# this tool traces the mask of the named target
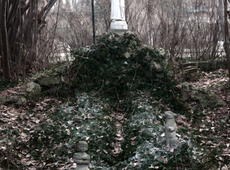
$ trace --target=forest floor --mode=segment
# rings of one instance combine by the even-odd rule
[[[27,102],[27,104],[22,106],[10,105],[0,105],[0,166],[5,167],[9,166],[18,168],[22,166],[27,167],[41,167],[46,165],[38,165],[39,163],[32,158],[28,147],[22,144],[26,143],[30,137],[29,135],[32,133],[34,128],[49,118],[46,113],[53,112],[56,106],[64,102],[56,98],[44,97],[35,102],[31,101]],[[221,107],[213,109],[204,109],[203,114],[199,119],[199,123],[195,123],[191,121],[185,122],[178,122],[178,124],[182,123],[186,127],[193,129],[193,133],[190,134],[195,138],[197,143],[208,150],[210,150],[210,157],[212,157],[213,164],[218,164],[217,169],[222,166],[222,170],[230,169],[229,161],[230,163],[230,88],[225,86],[228,80],[226,71],[222,70],[203,74],[199,80],[188,83],[195,88],[205,89],[214,93],[220,97],[227,104]],[[0,94],[6,94],[11,95],[18,92],[18,87],[14,88],[10,88],[0,92]],[[122,140],[122,128],[118,127],[117,141]],[[114,148],[115,154],[120,152],[119,148]],[[18,148],[11,147],[16,144],[18,144]],[[36,114],[27,114],[31,112],[36,112]],[[121,115],[119,121],[123,120]],[[13,130],[18,130],[15,134]],[[115,146],[120,144],[118,141]],[[119,122],[117,125],[120,126]]]
[[[203,115],[199,115],[199,123],[190,122],[189,124],[193,130],[193,136],[201,146],[205,148],[209,152],[209,156],[212,157],[213,164],[218,164],[224,170],[230,169],[230,110],[230,89],[229,84],[227,84],[228,80],[227,75],[227,71],[223,70],[217,70],[219,71],[211,72],[207,73],[203,72],[201,78],[194,82],[189,83],[193,88],[207,90],[208,92],[215,93],[219,98],[223,100],[226,104],[220,107],[213,108],[211,107],[203,109]]]

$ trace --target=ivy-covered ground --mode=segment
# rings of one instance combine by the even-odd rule
[[[192,82],[177,82],[165,55],[154,49],[141,44],[137,37],[131,33],[127,33],[122,36],[110,33],[100,37],[95,45],[73,51],[75,59],[72,63],[58,66],[35,76],[29,80],[39,84],[41,89],[32,95],[23,93],[23,83],[10,89],[7,84],[2,82],[0,96],[22,96],[28,100],[20,103],[10,100],[0,103],[0,169],[73,169],[78,167],[73,159],[73,155],[76,151],[75,146],[78,141],[83,140],[89,143],[89,153],[91,157],[91,169],[137,169],[141,170],[148,169],[193,169],[217,169],[221,170],[229,169],[230,153],[229,119],[230,113],[230,89],[227,85],[227,75],[225,69],[209,73],[202,73],[199,80]],[[177,113],[178,135],[179,146],[172,151],[166,147],[164,132],[164,112],[170,110]]]

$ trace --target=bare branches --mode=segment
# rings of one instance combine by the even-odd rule
[[[48,13],[57,0],[49,0],[45,6],[42,6],[41,2],[46,0],[39,1],[25,0],[0,0],[0,57],[1,55],[0,61],[3,72],[4,79],[14,79],[24,75],[32,66],[33,62],[36,61],[38,37],[40,32],[39,26],[43,24]]]
[[[43,10],[41,10],[39,15],[42,21],[43,20],[44,20],[51,9],[57,1],[58,0],[50,0],[46,6],[41,9]]]

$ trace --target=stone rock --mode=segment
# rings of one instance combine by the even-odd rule
[[[16,105],[22,105],[26,103],[27,101],[27,99],[26,98],[22,96],[18,96],[18,101],[17,99]]]
[[[76,151],[79,152],[86,152],[88,149],[88,143],[84,141],[80,141],[76,146]]]
[[[85,165],[78,165],[76,169],[77,170],[89,170],[89,167]]]
[[[75,160],[77,164],[82,165],[89,165],[90,161],[91,160]]]
[[[40,86],[44,86],[49,87],[60,84],[62,81],[60,77],[58,76],[52,76],[50,77],[43,77],[37,80],[37,81]]]
[[[26,84],[26,92],[30,94],[28,95],[36,95],[41,93],[41,86],[38,84],[34,82],[30,82]]]
[[[26,103],[26,98],[22,96],[0,96],[0,104],[12,104],[21,105],[25,103]]]
[[[40,86],[49,87],[53,87],[58,85],[62,83],[67,83],[69,82],[65,81],[65,77],[71,64],[71,62],[64,62],[66,63],[61,63],[54,66],[53,67],[46,70],[38,73],[34,75],[31,79],[31,81],[32,81],[39,84]]]
[[[76,162],[77,163],[79,162],[77,161],[82,162],[87,162],[88,161],[89,163],[90,157],[87,153],[83,152],[79,152],[74,154],[74,159]]]
[[[0,96],[0,104],[5,104],[7,101],[7,96]]]

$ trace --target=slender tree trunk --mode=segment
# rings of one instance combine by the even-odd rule
[[[41,30],[43,24],[48,13],[57,0],[48,0],[46,6],[39,10],[39,3],[44,0],[37,1],[37,0],[0,0],[0,59],[1,67],[3,74],[3,78],[7,80],[13,79],[17,79],[21,76],[25,74],[28,70],[32,69],[33,65],[37,58],[37,53],[38,37]]]
[[[217,23],[218,22],[220,34],[221,36],[221,40],[224,40],[224,7],[223,0],[219,0],[217,11],[218,19]]]
[[[225,40],[224,44],[224,48],[226,53],[227,63],[227,67],[229,74],[229,82],[230,80],[230,49],[229,45],[230,47],[229,33],[228,18],[228,0],[224,0],[224,42]]]
[[[1,35],[2,40],[0,44],[1,45],[2,53],[1,51],[2,58],[2,62],[1,62],[3,70],[3,77],[5,80],[9,80],[10,78],[10,66],[9,61],[11,57],[10,55],[10,51],[8,37],[8,31],[6,22],[7,18],[6,11],[8,1],[2,1],[1,3],[1,7],[2,13],[0,21],[1,29]]]
[[[94,0],[91,0],[92,16],[92,21],[93,35],[93,43],[95,44],[96,43],[96,39],[95,26],[95,13]]]

